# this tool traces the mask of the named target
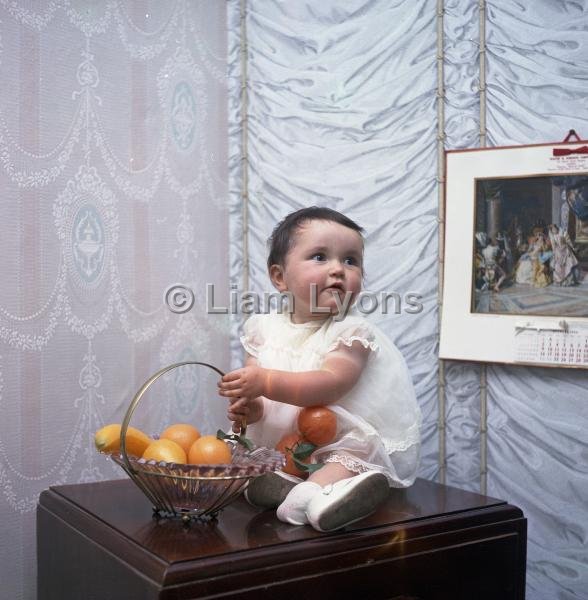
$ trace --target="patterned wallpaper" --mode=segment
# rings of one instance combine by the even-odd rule
[[[0,291],[0,512],[4,524],[0,544],[0,576],[3,598],[33,598],[35,593],[35,510],[38,494],[48,486],[121,477],[122,471],[93,450],[93,434],[102,424],[121,421],[133,395],[147,377],[164,365],[188,359],[205,359],[224,369],[228,368],[228,317],[206,314],[205,283],[216,284],[220,298],[228,292],[227,130],[226,9],[224,2],[134,0],[94,2],[15,2],[0,0],[0,158],[2,287]],[[133,424],[155,433],[175,420],[192,420],[211,433],[225,424],[224,407],[213,394],[214,376],[197,368],[172,371],[145,399]],[[178,281],[192,288],[195,298],[191,311],[173,314],[164,303],[164,289]]]

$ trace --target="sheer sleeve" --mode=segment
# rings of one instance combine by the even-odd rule
[[[263,331],[263,322],[261,318],[263,315],[254,314],[245,323],[243,327],[243,334],[240,338],[241,343],[247,353],[256,358],[258,358],[260,350],[264,343],[265,339]]]
[[[377,352],[379,348],[374,332],[367,322],[363,321],[358,321],[349,318],[349,322],[345,321],[338,323],[334,323],[327,342],[326,353],[328,353],[343,349],[344,346],[351,347],[354,342],[358,342],[362,344],[364,348]]]

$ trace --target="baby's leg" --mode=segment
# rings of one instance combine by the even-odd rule
[[[336,462],[329,462],[309,476],[308,480],[318,484],[323,487],[329,484],[332,484],[339,481],[359,474],[346,468],[343,464]]]

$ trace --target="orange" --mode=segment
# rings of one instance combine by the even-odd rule
[[[146,449],[143,454],[142,458],[146,460],[154,460],[158,462],[162,461],[172,463],[185,464],[187,459],[186,454],[182,447],[175,442],[167,439],[160,439],[152,442]]]
[[[179,423],[170,426],[163,431],[160,436],[160,439],[168,439],[173,441],[180,445],[188,455],[191,445],[200,437],[200,432],[192,425],[184,423]]]
[[[208,465],[225,464],[230,464],[232,461],[232,454],[231,449],[228,444],[213,435],[207,435],[201,437],[192,444],[188,454],[188,460],[190,464],[204,464]]]
[[[103,427],[95,433],[95,443],[96,447],[100,452],[107,453],[116,453],[120,451],[120,440],[121,424],[111,424]],[[135,428],[128,426],[125,438],[125,445],[127,454],[140,457],[148,446],[153,440],[141,431]]]
[[[300,477],[306,477],[307,473],[299,469],[293,461],[293,454],[296,450],[298,445],[306,441],[297,433],[291,433],[283,436],[276,446],[276,449],[286,456],[286,463],[282,469],[283,472]],[[310,461],[310,457],[298,460],[306,465]]]
[[[328,444],[334,440],[337,432],[337,418],[335,413],[329,409],[323,406],[311,406],[301,410],[298,417],[298,428],[301,434],[310,442],[318,446]]]

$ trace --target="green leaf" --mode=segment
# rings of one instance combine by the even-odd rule
[[[243,436],[235,434],[227,434],[220,429],[219,428],[216,435],[217,439],[235,441],[243,446],[249,451],[253,450],[255,446],[253,442],[249,439]]]
[[[254,443],[249,439],[243,436],[239,435],[238,437],[237,435],[237,442],[244,446],[247,450],[252,451],[255,447]]]
[[[313,453],[317,446],[308,442],[304,442],[297,445],[293,450],[293,457],[299,459],[304,459],[309,457]]]
[[[323,463],[316,463],[308,464],[304,463],[299,460],[293,455],[292,457],[293,461],[297,468],[304,472],[311,473],[315,472],[323,466]]]

